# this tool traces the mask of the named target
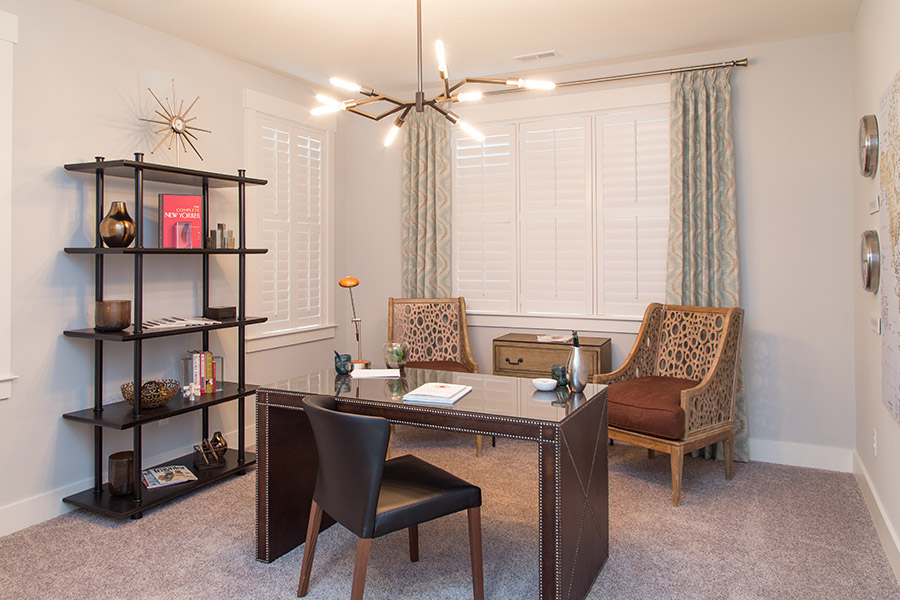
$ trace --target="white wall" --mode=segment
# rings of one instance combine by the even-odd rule
[[[196,142],[206,161],[183,155],[181,166],[231,173],[245,167],[243,89],[250,89],[309,106],[314,92],[305,85],[205,50],[69,0],[0,0],[0,10],[18,16],[18,44],[14,49],[12,209],[12,369],[18,376],[10,399],[0,401],[0,511],[0,535],[66,511],[61,497],[92,486],[92,428],[61,419],[63,413],[92,406],[92,342],[63,337],[62,330],[91,327],[93,316],[92,258],[64,255],[63,247],[93,244],[93,177],[64,172],[64,163],[91,161],[95,155],[131,159],[133,151],[145,151],[147,161],[175,164],[172,153],[149,154],[157,139],[138,118],[152,116],[155,106],[147,88],[167,97],[174,77],[178,97],[191,101],[198,96],[195,125],[212,130]],[[144,261],[145,317],[198,312],[200,261],[151,256]],[[247,356],[247,381],[263,384],[329,364],[333,340]],[[145,465],[185,453],[199,436],[199,414],[191,414],[144,428]],[[177,376],[177,360],[185,350],[200,346],[200,334],[144,342],[144,377]],[[131,345],[106,344],[105,401],[119,400],[118,385],[131,377]],[[236,258],[213,257],[212,304],[236,304]],[[124,257],[108,257],[106,298],[132,298],[131,260]],[[213,192],[212,218],[236,224],[235,191]],[[236,365],[236,332],[211,334],[213,347],[225,352],[227,376],[234,378]],[[211,428],[224,431],[234,444],[236,402],[211,410]],[[131,447],[131,432],[106,431],[104,454]],[[132,182],[107,179],[108,199],[132,200]],[[344,271],[343,227],[337,227],[335,269]],[[149,182],[144,189],[150,218],[156,193],[172,190]],[[336,218],[345,217],[344,182],[336,181]],[[343,172],[344,149],[339,142],[336,170]],[[253,427],[253,398],[248,399],[247,424]],[[335,321],[345,323],[345,310],[339,302]],[[257,258],[249,257],[248,269],[258,268]],[[152,243],[155,226],[146,232]]]
[[[854,301],[854,351],[856,414],[856,448],[859,469],[871,487],[895,545],[900,545],[896,530],[900,523],[900,486],[895,459],[900,453],[900,427],[882,403],[881,374],[881,338],[869,328],[870,315],[880,315],[880,294],[885,292],[885,281],[877,295],[863,291],[857,275],[853,279]],[[893,0],[864,0],[859,10],[853,33],[853,110],[849,121],[855,126],[861,115],[878,113],[880,97],[900,68],[900,4]],[[874,180],[862,177],[853,166],[853,193],[850,199],[853,213],[853,239],[855,252],[862,230],[878,228],[878,215],[868,215],[867,205],[879,192],[878,173]],[[873,430],[877,432],[877,457],[873,447]],[[888,252],[887,240],[881,241],[882,252]]]
[[[747,310],[743,346],[753,458],[849,471],[855,443],[852,370],[852,288],[855,284],[854,234],[848,230],[855,128],[850,109],[851,49],[849,34],[805,39],[547,74],[558,81],[750,57],[751,67],[734,71],[733,79],[741,264],[742,306]],[[384,150],[380,143],[389,125],[356,119],[351,125],[354,145],[365,145],[350,157],[349,167],[365,196],[365,212],[349,215],[351,231],[369,231],[369,236],[348,235],[348,263],[399,267],[400,147]],[[361,311],[368,333],[365,352],[377,358],[386,333],[386,297],[400,292],[399,276],[392,276],[370,292]],[[568,328],[565,321],[518,327],[475,316],[469,318],[473,352],[482,372],[491,372],[491,339],[510,331],[539,331],[533,327]],[[586,334],[613,337],[613,366],[620,364],[634,340],[635,323],[593,326],[580,322],[576,325]],[[356,269],[357,276],[366,281],[366,270]]]

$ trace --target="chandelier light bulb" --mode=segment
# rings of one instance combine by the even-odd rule
[[[460,118],[456,123],[458,125],[467,133],[473,138],[480,142],[485,140],[485,136],[470,124]]]
[[[526,89],[543,90],[551,90],[555,89],[556,85],[553,81],[539,80],[525,80],[519,87],[525,87]]]
[[[389,147],[393,142],[401,128],[394,123],[385,138],[384,143],[384,147]]]
[[[316,100],[325,105],[339,105],[340,102],[326,95],[322,94],[316,94]]]
[[[337,102],[334,104],[325,104],[321,106],[316,107],[310,110],[310,115],[320,115],[338,112],[343,109],[342,104]]]
[[[483,93],[480,91],[474,91],[470,92],[463,92],[458,94],[455,99],[460,102],[468,102],[481,100],[483,97]]]
[[[435,42],[435,47],[437,58],[438,65],[438,69],[442,76],[444,78],[448,77],[448,69],[445,52],[444,45],[440,39]]]
[[[333,86],[337,87],[351,91],[357,93],[361,91],[362,87],[358,84],[351,82],[335,77],[331,77],[329,81]]]

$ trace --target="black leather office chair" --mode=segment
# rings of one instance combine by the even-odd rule
[[[362,600],[371,539],[405,528],[409,531],[410,561],[418,561],[418,524],[467,509],[474,599],[484,599],[480,515],[481,489],[409,454],[389,460],[385,459],[390,434],[389,423],[383,418],[337,412],[334,398],[314,395],[302,400],[314,434],[318,456],[317,480],[312,503],[297,595],[301,598],[308,593],[313,558],[323,510],[358,537],[351,600]]]

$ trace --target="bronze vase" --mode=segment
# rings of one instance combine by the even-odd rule
[[[135,235],[135,223],[128,213],[125,202],[121,201],[115,201],[111,203],[109,211],[100,223],[99,228],[99,233],[105,245],[112,248],[125,247],[129,246],[134,239]]]

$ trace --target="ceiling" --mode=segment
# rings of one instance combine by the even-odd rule
[[[850,31],[861,0],[459,0],[422,0],[423,74],[426,86],[438,80],[433,45],[436,39],[444,40],[451,79],[549,69],[692,51],[705,50]],[[387,93],[396,93],[416,88],[416,0],[80,0],[81,2],[213,50],[280,73],[324,85],[333,74]],[[560,56],[522,64],[514,56],[556,50]]]

